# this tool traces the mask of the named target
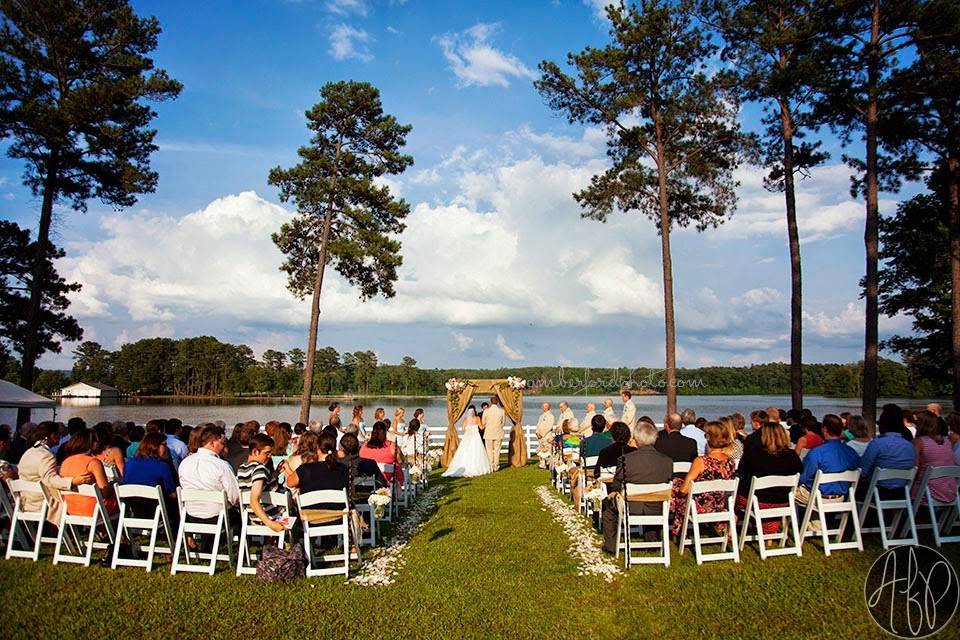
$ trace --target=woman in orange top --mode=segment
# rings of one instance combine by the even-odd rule
[[[372,460],[380,464],[393,464],[397,478],[397,483],[403,484],[403,474],[400,468],[401,462],[396,444],[387,440],[387,427],[384,422],[378,421],[373,425],[371,435],[367,442],[360,450],[359,457]],[[390,483],[394,474],[384,471],[384,478]]]
[[[92,430],[86,428],[74,434],[64,445],[65,458],[61,466],[60,473],[72,476],[80,475],[88,472],[92,474],[96,485],[100,488],[108,514],[119,512],[119,506],[112,486],[108,480],[102,461],[90,453],[95,443],[95,438]],[[64,500],[67,507],[67,512],[71,515],[92,516],[96,503],[96,499],[90,496],[74,495],[65,495]]]

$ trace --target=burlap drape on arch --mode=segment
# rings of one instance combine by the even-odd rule
[[[458,393],[447,393],[448,425],[440,465],[447,467],[454,456],[459,445],[459,436],[457,432],[456,425],[469,405],[474,394],[496,394],[506,414],[514,425],[511,431],[509,450],[509,460],[511,466],[517,467],[526,465],[528,460],[526,443],[522,428],[522,416],[523,412],[522,393],[509,387],[505,380],[469,380],[464,390]]]

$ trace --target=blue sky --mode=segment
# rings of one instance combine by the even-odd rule
[[[68,254],[59,267],[65,276],[84,285],[72,308],[90,338],[112,348],[140,337],[210,335],[262,349],[304,347],[309,308],[284,291],[279,256],[268,235],[293,214],[265,181],[270,167],[293,165],[297,147],[308,139],[303,112],[314,103],[324,82],[345,79],[369,81],[381,90],[385,110],[414,127],[407,144],[416,166],[388,183],[412,205],[396,298],[365,303],[337,276],[325,290],[319,342],[342,351],[372,348],[387,363],[411,354],[423,366],[502,366],[532,364],[651,366],[662,364],[663,332],[658,239],[652,223],[633,215],[617,215],[606,224],[582,220],[570,195],[604,167],[603,133],[569,124],[547,108],[531,84],[542,59],[562,62],[568,52],[606,42],[606,27],[594,1],[466,2],[376,0],[185,2],[133,2],[140,15],[156,15],[164,26],[155,62],[185,85],[180,99],[157,106],[159,189],[122,213],[91,201],[89,213],[60,212],[56,235]],[[742,364],[788,358],[789,265],[780,195],[763,191],[760,168],[742,168],[739,212],[719,231],[673,234],[680,365]],[[861,358],[863,312],[856,285],[863,272],[862,203],[849,199],[848,174],[832,137],[825,138],[835,157],[802,185],[799,199],[805,287],[805,360],[849,362]],[[0,160],[0,216],[34,227],[39,204],[19,185],[21,166],[6,158]],[[908,318],[882,319],[882,334],[909,329]],[[69,367],[71,344],[61,354],[44,357],[41,365]],[[758,107],[748,106],[741,116],[747,129],[758,126]],[[887,194],[882,206],[892,210],[897,197]]]

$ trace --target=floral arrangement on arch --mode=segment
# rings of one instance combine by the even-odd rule
[[[508,376],[506,380],[509,387],[514,390],[519,391],[524,390],[527,386],[527,381],[519,376]]]
[[[468,381],[454,377],[446,380],[445,387],[449,393],[460,393],[465,389]]]

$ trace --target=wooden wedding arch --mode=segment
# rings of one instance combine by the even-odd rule
[[[514,467],[526,466],[528,458],[527,448],[522,427],[523,401],[523,392],[509,386],[506,379],[487,379],[483,380],[465,380],[466,385],[462,391],[447,391],[448,428],[446,432],[441,460],[441,465],[447,468],[459,445],[459,437],[455,426],[467,409],[473,396],[481,394],[497,395],[506,415],[513,422],[513,427],[510,431],[509,448],[509,464]]]

